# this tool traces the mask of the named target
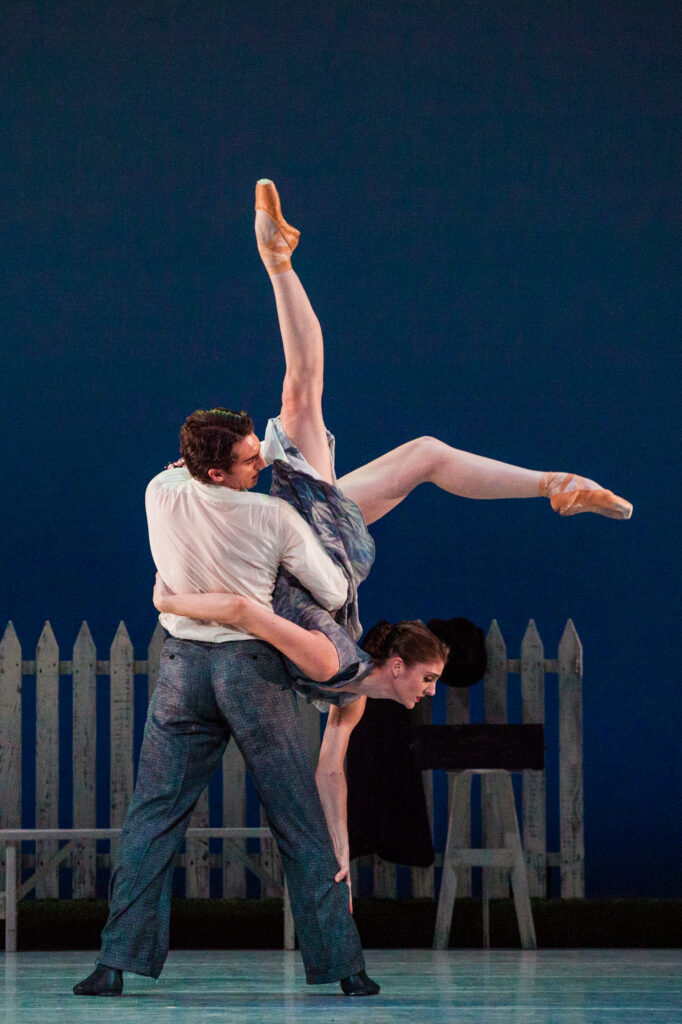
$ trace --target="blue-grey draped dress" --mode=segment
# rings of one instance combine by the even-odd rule
[[[268,421],[262,454],[272,466],[271,494],[286,501],[309,523],[327,553],[342,570],[348,581],[348,594],[345,604],[332,615],[316,603],[310,592],[285,570],[280,568],[273,595],[273,608],[276,613],[308,630],[320,630],[334,643],[339,657],[339,673],[325,686],[341,686],[350,681],[363,679],[373,668],[371,657],[356,644],[362,633],[358,612],[357,587],[367,576],[374,560],[375,547],[358,506],[343,494],[335,484],[330,485],[310,466],[283,429],[279,417]],[[356,699],[354,694],[330,692],[308,677],[293,663],[285,659],[293,687],[308,699],[340,704]],[[333,435],[328,432],[332,477],[335,482],[334,465],[335,443]]]

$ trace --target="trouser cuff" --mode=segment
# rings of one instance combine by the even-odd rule
[[[149,963],[123,957],[114,953],[108,954],[104,951],[101,951],[97,959],[97,964],[102,965],[119,970],[157,979],[161,973],[162,967],[151,967]]]
[[[337,967],[329,968],[325,970],[321,970],[313,968],[306,968],[306,982],[310,985],[333,983],[349,976],[360,972],[365,969],[365,965],[364,956],[361,955],[353,961],[344,963]]]

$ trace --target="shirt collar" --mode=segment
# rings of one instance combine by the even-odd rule
[[[243,491],[214,484],[210,484],[204,483],[192,477],[191,484],[204,499],[217,503],[239,503],[248,502],[252,497],[251,492],[246,490]]]

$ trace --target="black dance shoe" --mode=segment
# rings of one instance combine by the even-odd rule
[[[341,980],[340,985],[345,996],[369,996],[378,994],[380,991],[380,986],[366,975],[365,970],[351,975]]]
[[[122,971],[105,965],[101,964],[85,979],[73,987],[73,994],[80,996],[92,996],[115,997],[121,995],[123,988]]]

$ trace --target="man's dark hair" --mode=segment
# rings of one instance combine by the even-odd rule
[[[180,448],[188,470],[193,477],[204,483],[212,483],[207,471],[212,468],[229,472],[235,461],[234,446],[254,431],[254,425],[247,413],[243,411],[237,412],[220,407],[207,410],[196,410],[185,421],[180,432]]]

